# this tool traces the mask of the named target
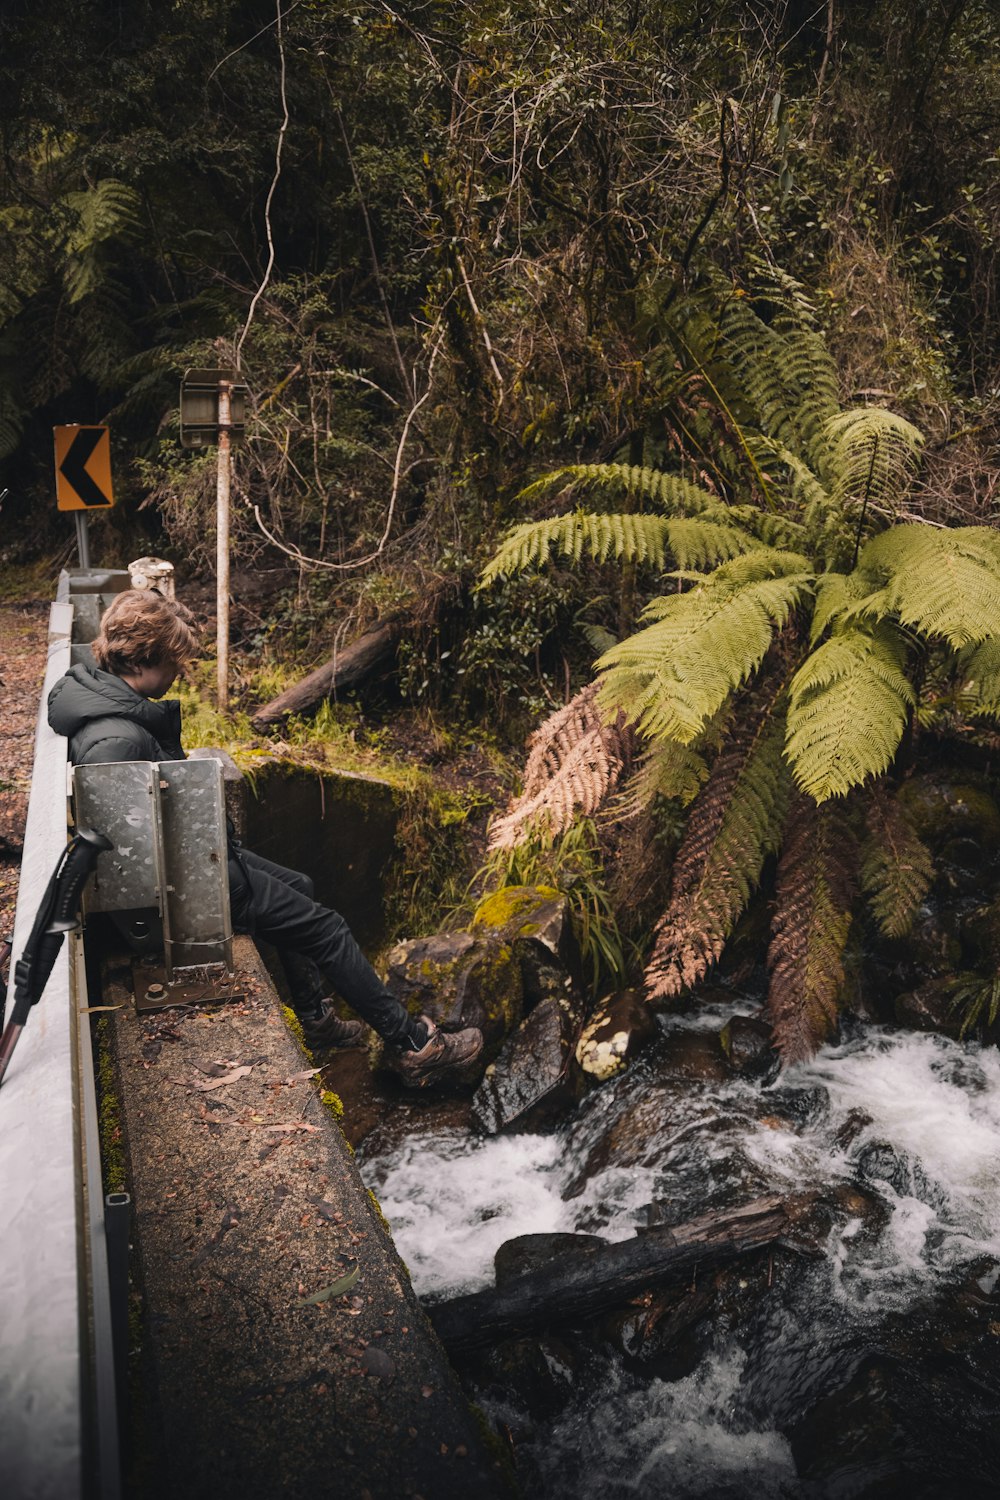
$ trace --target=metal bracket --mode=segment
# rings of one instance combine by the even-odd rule
[[[172,762],[123,762],[75,767],[73,782],[76,821],[106,832],[113,847],[100,857],[86,900],[87,911],[118,912],[155,907],[163,925],[163,967],[154,977],[144,967],[135,989],[138,1010],[232,998],[234,994],[223,771],[221,762],[213,758]]]
[[[245,990],[237,976],[222,965],[191,966],[174,972],[174,978],[170,977],[165,966],[151,959],[136,958],[132,965],[135,1010],[141,1014],[183,1005],[216,1004],[246,999]]]

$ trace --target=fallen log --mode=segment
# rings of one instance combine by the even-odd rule
[[[406,622],[400,617],[391,617],[378,623],[307,676],[255,711],[251,718],[254,728],[264,729],[280,722],[290,714],[302,712],[315,706],[325,698],[359,686],[391,654]]]
[[[768,1197],[739,1208],[707,1214],[682,1225],[645,1231],[629,1241],[603,1245],[564,1261],[527,1271],[500,1287],[487,1289],[427,1307],[427,1315],[450,1354],[462,1354],[515,1334],[522,1334],[555,1324],[591,1317],[608,1307],[618,1305],[655,1284],[671,1278],[687,1276],[699,1265],[721,1263],[766,1247],[793,1235],[818,1201],[817,1193],[786,1198]]]

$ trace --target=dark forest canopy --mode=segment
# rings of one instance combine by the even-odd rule
[[[540,464],[680,441],[652,350],[662,302],[711,266],[743,285],[761,262],[797,276],[820,308],[847,391],[881,390],[943,442],[964,426],[991,426],[997,372],[998,20],[988,0],[748,6],[533,0],[533,4],[159,3],[7,4],[1,24],[0,454],[6,459],[9,525],[37,508],[54,422],[109,420],[115,432],[123,497],[134,504],[152,492],[180,541],[197,539],[198,461],[182,464],[175,453],[177,376],[185,366],[230,358],[273,249],[273,269],[241,352],[258,404],[258,443],[246,454],[244,483],[268,529],[282,532],[294,506],[297,548],[330,558],[364,557],[382,536],[402,413],[434,385],[410,431],[391,534],[398,537],[471,473],[491,511]],[[961,441],[948,452],[957,503],[972,505],[977,455]]]

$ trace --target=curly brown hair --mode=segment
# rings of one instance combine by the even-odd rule
[[[100,633],[92,643],[93,658],[99,667],[118,676],[171,662],[179,666],[200,653],[198,639],[192,627],[195,618],[184,605],[165,598],[153,590],[129,590],[116,596],[102,618]]]

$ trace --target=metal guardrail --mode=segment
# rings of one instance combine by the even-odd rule
[[[0,1176],[4,1226],[0,1236],[0,1482],[4,1494],[22,1500],[118,1500],[120,1485],[111,1295],[90,1027],[82,939],[74,935],[59,953],[43,999],[24,1032],[0,1096]],[[47,665],[39,712],[14,935],[14,957],[21,954],[37,908],[67,837],[67,742],[49,729],[45,712],[48,690],[70,665],[74,643],[75,583],[89,596],[122,587],[119,576],[100,575],[99,583],[79,573],[61,578],[58,598],[50,610]],[[80,610],[85,640],[90,618]]]

